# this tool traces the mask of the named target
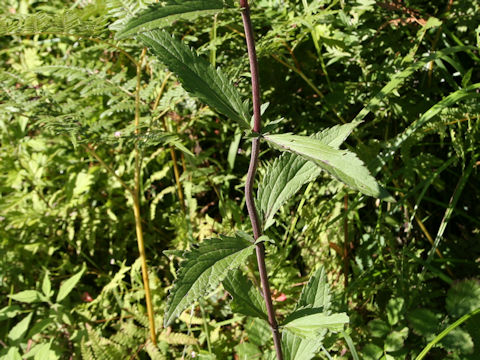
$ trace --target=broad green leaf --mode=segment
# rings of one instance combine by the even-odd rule
[[[3,360],[22,360],[22,357],[17,347],[10,347],[6,355],[1,358]]]
[[[437,332],[440,321],[440,317],[430,310],[426,309],[416,309],[407,313],[407,318],[410,324],[410,328],[417,334],[428,338],[428,337],[433,335]]]
[[[10,298],[17,301],[27,303],[31,303],[45,301],[46,299],[44,295],[39,292],[35,290],[27,290],[16,293],[18,294],[9,295]]]
[[[295,309],[310,307],[323,309],[323,311],[327,312],[330,306],[330,301],[331,297],[329,291],[329,287],[327,282],[325,270],[323,266],[320,266],[310,278],[308,283],[304,287],[300,296],[299,300]]]
[[[31,313],[26,316],[11,329],[8,334],[8,338],[12,341],[16,341],[21,339],[23,337],[27,330],[33,315],[32,311]]]
[[[473,353],[474,349],[474,344],[472,338],[469,333],[459,327],[457,327],[450,332],[444,337],[440,343],[441,346],[450,352],[459,352],[465,354],[469,354]]]
[[[264,135],[265,139],[273,145],[281,150],[296,153],[304,158],[313,162],[339,180],[351,187],[367,195],[379,198],[389,198],[388,193],[378,185],[375,179],[371,175],[361,160],[357,158],[355,154],[346,150],[339,150],[327,145],[323,144],[320,140],[302,136],[287,134],[280,134],[278,135]]]
[[[349,320],[348,316],[344,313],[328,314],[322,312],[312,313],[305,312],[307,315],[299,317],[294,313],[289,316],[292,320],[288,321],[288,318],[283,325],[286,329],[300,336],[307,338],[316,337],[318,332],[325,329],[335,332],[343,330],[345,324],[348,324]],[[297,313],[304,313],[300,309]]]
[[[403,315],[404,309],[404,304],[405,302],[403,298],[395,297],[397,298],[391,298],[388,302],[386,308],[386,313],[389,324],[393,326],[394,325],[398,323],[400,319]]]
[[[249,122],[248,107],[242,102],[241,97],[237,90],[224,74],[219,69],[215,69],[204,59],[200,57],[190,48],[180,41],[174,38],[167,32],[159,30],[154,30],[137,36],[145,45],[149,47],[159,60],[167,66],[170,71],[174,72],[181,82],[186,91],[190,92],[193,96],[197,97],[214,109],[235,121],[244,129],[249,129]]]
[[[454,283],[447,293],[446,302],[446,308],[449,314],[455,318],[460,317],[480,307],[480,282],[475,279],[468,279]]]
[[[60,302],[67,297],[77,284],[81,278],[86,269],[85,265],[81,271],[74,275],[70,278],[62,283],[62,284],[57,295],[56,302]]]
[[[161,28],[166,26],[170,26],[174,22],[180,20],[191,20],[199,16],[207,15],[216,13],[225,8],[229,8],[233,7],[233,0],[226,1],[220,0],[168,0],[153,4],[139,13],[135,18],[131,19],[117,35],[118,38],[124,38],[134,34]]]
[[[218,286],[227,274],[228,270],[235,269],[246,261],[247,257],[251,254],[254,246],[251,242],[239,236],[232,237],[222,236],[219,238],[214,238],[206,240],[197,247],[183,254],[184,261],[180,265],[177,278],[170,293],[167,303],[167,307],[164,320],[165,326],[167,326],[187,307],[210,290]]]
[[[232,311],[236,313],[240,313],[249,316],[257,317],[268,321],[268,317],[266,312],[266,308],[264,300],[258,289],[254,287],[250,280],[245,276],[244,276],[240,270],[236,269],[228,274],[222,282],[225,289],[231,295],[233,299],[231,303]]]
[[[266,168],[266,174],[260,183],[257,196],[260,208],[263,215],[264,229],[266,229],[273,224],[273,218],[275,214],[285,202],[300,190],[303,185],[316,179],[321,174],[321,169],[313,163],[301,157],[291,153],[284,153]],[[335,126],[322,131],[311,137],[325,145],[330,146],[336,149],[341,145],[352,131],[360,122],[353,122],[348,124]]]
[[[408,335],[409,329],[406,327],[398,331],[394,331],[392,332],[386,337],[384,347],[385,351],[387,351],[392,352],[397,351],[403,348],[404,342]]]
[[[291,332],[287,330],[282,330],[282,347],[284,358],[284,360],[311,360],[320,349],[326,330],[318,332],[315,338],[310,338],[306,339]]]

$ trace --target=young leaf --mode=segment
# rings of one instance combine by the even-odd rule
[[[42,284],[42,290],[43,294],[47,297],[49,297],[52,295],[51,292],[51,283],[49,277],[49,271],[47,270],[44,276],[44,278]]]
[[[74,275],[70,278],[64,282],[62,284],[57,295],[56,302],[58,303],[60,302],[67,297],[70,292],[72,291],[79,281],[86,269],[85,265],[81,271]]]
[[[236,268],[242,264],[252,252],[254,245],[247,240],[239,236],[232,237],[222,236],[219,238],[214,238],[206,240],[197,247],[188,252],[183,255],[184,260],[180,265],[177,278],[169,296],[164,321],[166,327],[187,307],[211,289],[217,287],[227,274],[228,270]]]
[[[264,216],[264,230],[273,225],[273,218],[275,214],[285,202],[300,190],[303,185],[316,179],[321,174],[321,169],[312,162],[294,154],[290,153],[285,153],[268,166],[266,173],[259,186],[258,193],[259,206]],[[312,138],[316,139],[325,145],[330,146],[336,149],[341,145],[352,131],[360,122],[357,121],[343,125],[338,125],[315,134]]]
[[[308,160],[312,161],[326,171],[339,180],[351,187],[367,195],[379,198],[385,198],[389,197],[388,193],[378,185],[376,181],[371,175],[361,160],[357,158],[355,154],[346,150],[339,150],[324,144],[318,139],[295,135],[287,134],[280,134],[278,135],[264,135],[265,139],[273,145],[283,151],[287,151],[295,153]]]
[[[329,310],[330,304],[330,295],[325,270],[323,266],[320,266],[310,278],[308,283],[303,289],[296,307],[296,309],[304,308],[309,307],[318,308],[322,308],[325,312]]]
[[[266,312],[266,308],[264,300],[257,288],[255,288],[249,279],[243,275],[240,270],[230,271],[230,272],[226,278],[222,282],[223,285],[226,291],[229,292],[233,299],[231,303],[232,311],[234,312],[243,314],[249,316],[257,317],[269,321]]]
[[[196,17],[215,13],[227,7],[233,7],[232,0],[225,1],[221,0],[168,0],[153,4],[128,22],[124,28],[116,35],[120,39],[138,33],[160,28],[171,25],[175,21],[183,19],[191,19]]]
[[[312,313],[305,312],[306,316],[297,317],[295,314],[305,313],[300,309],[298,312],[294,313],[289,316],[291,320],[286,322],[283,326],[290,331],[300,336],[307,338],[315,337],[320,330],[327,329],[334,332],[343,330],[345,324],[349,323],[349,318],[345,313],[327,314],[322,312]],[[313,310],[312,308],[307,310]]]
[[[204,59],[195,54],[193,50],[183,43],[164,31],[156,30],[141,34],[137,37],[147,46],[150,47],[159,60],[167,66],[169,70],[175,73],[181,82],[186,91],[190,92],[193,96],[197,97],[214,109],[235,121],[244,129],[249,129],[249,122],[248,107],[242,103],[240,95],[237,90],[233,85],[219,69],[216,70]]]

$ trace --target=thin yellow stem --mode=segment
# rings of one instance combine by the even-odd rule
[[[135,145],[135,168],[134,179],[135,187],[133,193],[133,201],[137,240],[142,271],[142,276],[144,285],[145,295],[150,331],[150,337],[153,344],[157,345],[153,307],[151,293],[149,285],[148,269],[147,265],[142,225],[142,221],[140,209],[140,190],[141,186],[140,182],[141,174],[141,159],[138,141]],[[137,80],[135,96],[135,134],[139,135],[140,117],[140,99],[141,77],[142,64],[146,53],[146,48],[144,48],[141,53],[140,60],[137,64]]]

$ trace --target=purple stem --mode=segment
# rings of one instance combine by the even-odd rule
[[[240,6],[242,9],[242,17],[244,28],[250,65],[252,86],[253,108],[254,122],[253,131],[259,133],[261,128],[260,92],[257,60],[249,7],[248,0],[240,0]],[[257,260],[264,298],[266,305],[269,322],[273,337],[276,354],[278,360],[283,360],[280,335],[275,315],[275,311],[273,306],[265,262],[265,249],[263,243],[256,244],[256,252]],[[261,230],[260,221],[256,209],[253,196],[253,185],[258,164],[259,150],[259,138],[252,139],[252,150],[245,188],[246,205],[252,226],[255,240],[261,236]]]

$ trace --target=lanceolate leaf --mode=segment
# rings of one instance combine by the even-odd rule
[[[321,308],[325,311],[329,310],[330,302],[330,298],[329,287],[327,282],[325,270],[323,266],[320,266],[310,278],[308,283],[303,289],[296,307],[297,309],[306,307]]]
[[[62,301],[63,299],[67,297],[77,284],[80,280],[82,276],[86,269],[85,265],[81,271],[71,277],[61,284],[56,300],[57,303]]]
[[[218,286],[227,274],[228,270],[235,269],[243,263],[252,252],[254,245],[244,238],[237,236],[233,237],[221,236],[221,238],[213,238],[205,241],[196,248],[184,254],[184,260],[180,265],[177,278],[171,291],[167,305],[164,321],[166,327],[188,306],[212,289]]]
[[[264,217],[264,230],[273,224],[273,217],[284,203],[300,190],[303,185],[317,178],[321,174],[321,169],[312,162],[291,153],[285,153],[268,166],[266,173],[258,189],[258,195],[259,205]],[[315,134],[312,138],[316,139],[323,144],[337,149],[360,122],[354,122],[344,125],[338,125]]]
[[[268,321],[268,317],[266,313],[266,308],[264,300],[258,289],[254,287],[250,280],[242,274],[238,269],[230,272],[226,278],[222,282],[225,290],[229,292],[233,299],[231,303],[232,311],[246,315],[260,318]]]
[[[227,7],[233,7],[233,1],[213,0],[168,0],[156,3],[144,10],[136,17],[130,20],[126,25],[118,34],[118,38],[123,38],[128,36],[134,34],[160,28],[171,25],[175,21],[182,19],[186,19],[190,20],[199,16],[211,14],[215,13]]]
[[[321,312],[313,313],[296,318],[284,324],[283,327],[300,336],[307,338],[316,337],[317,333],[323,329],[327,329],[334,332],[343,330],[345,324],[348,324],[349,320],[348,316],[344,313],[329,314]]]
[[[312,161],[326,171],[339,180],[351,187],[367,195],[379,198],[386,198],[389,196],[387,192],[379,186],[361,160],[357,158],[355,154],[346,150],[338,150],[331,146],[326,145],[317,139],[302,136],[287,134],[281,134],[277,135],[264,135],[265,139],[273,145],[283,151],[287,151],[295,153],[308,160]]]
[[[195,54],[193,50],[183,43],[164,31],[158,30],[154,30],[137,36],[144,44],[150,48],[160,61],[166,65],[170,70],[176,74],[186,91],[197,97],[214,109],[235,121],[244,129],[249,129],[250,116],[248,114],[248,107],[242,103],[241,97],[237,90],[233,85],[219,69],[215,69],[204,59]]]

